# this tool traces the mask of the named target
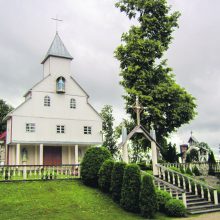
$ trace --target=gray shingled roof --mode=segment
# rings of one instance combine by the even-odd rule
[[[55,36],[55,37],[42,63],[44,63],[49,56],[52,56],[65,58],[70,59],[72,60],[73,58],[68,51],[62,41],[57,32]]]

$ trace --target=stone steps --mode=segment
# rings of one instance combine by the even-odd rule
[[[214,203],[212,202],[210,202],[204,198],[198,197],[200,196],[195,195],[191,192],[187,192],[186,190],[186,196],[187,210],[189,214],[201,214],[205,213],[214,212],[220,211],[220,205],[214,205]],[[164,186],[164,183],[160,182],[160,189],[162,190],[166,189],[167,192],[170,193],[170,188],[171,190],[172,196],[175,198],[178,193],[179,200],[180,199],[182,199],[182,193],[180,192],[177,193],[177,189],[173,189],[172,187],[165,185],[165,188]],[[156,186],[158,186],[158,182],[156,180]],[[180,189],[182,189],[174,185],[173,186],[178,188]],[[173,184],[168,183],[171,185]]]

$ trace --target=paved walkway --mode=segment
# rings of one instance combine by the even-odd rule
[[[191,217],[191,216],[187,218],[178,218],[178,220],[181,220],[179,219],[184,220],[220,220],[220,212],[215,212],[211,213],[205,214],[194,216]]]

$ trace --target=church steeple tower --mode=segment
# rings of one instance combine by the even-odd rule
[[[73,58],[68,51],[65,46],[58,34],[58,32],[56,32],[56,34],[52,43],[43,61],[42,62],[43,65],[45,61],[51,56],[64,58],[72,60]]]
[[[47,52],[45,57],[41,63],[42,65],[43,63],[44,71],[44,77],[45,77],[50,74],[61,75],[65,75],[70,74],[70,63],[73,58],[66,48],[59,35],[57,31],[54,38],[54,39]]]

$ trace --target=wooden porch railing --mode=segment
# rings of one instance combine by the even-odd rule
[[[55,166],[47,165],[0,165],[0,182],[7,181],[31,180],[46,180],[65,179],[69,179],[80,178],[80,165],[78,164],[73,164],[69,165],[53,165]]]
[[[162,179],[167,182],[177,186],[178,187],[188,191],[189,192],[201,197],[201,198],[205,198],[209,201],[213,201],[215,205],[218,205],[218,198],[217,189],[214,188],[206,184],[191,177],[180,173],[173,170],[168,167],[162,166],[164,165],[157,164],[156,167],[157,165],[159,176],[159,178]]]

